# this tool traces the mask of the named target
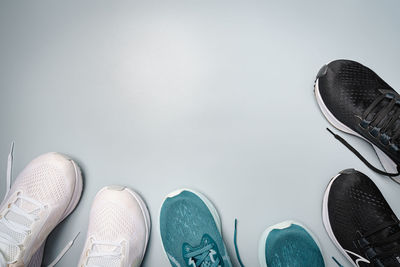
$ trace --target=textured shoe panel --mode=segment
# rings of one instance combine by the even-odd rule
[[[81,265],[87,260],[85,253],[91,246],[91,239],[98,242],[113,243],[121,243],[125,245],[124,253],[124,266],[130,266],[134,263],[141,262],[142,257],[145,252],[147,240],[147,236],[146,221],[139,202],[130,191],[121,187],[104,187],[96,196],[91,207],[87,239],[85,243],[85,247],[80,260]],[[102,266],[114,266],[118,261],[111,261],[106,264],[105,259],[101,258],[96,259]],[[106,251],[115,248],[113,247],[102,246],[102,251]]]
[[[30,162],[27,166],[16,179],[12,187],[11,191],[22,191],[27,196],[52,206],[62,206],[66,208],[73,194],[76,180],[75,169],[71,161],[61,154],[55,153],[48,153],[37,158]]]
[[[129,236],[143,235],[141,234],[145,232],[145,220],[139,204],[135,198],[126,190],[119,191],[115,190],[103,189],[95,197],[90,214],[89,233],[95,233],[99,238],[110,241]]]
[[[345,248],[351,248],[353,245],[353,240],[358,240],[357,231],[364,233],[373,229],[384,223],[392,220],[393,212],[377,187],[367,176],[355,170],[353,173],[348,173],[342,174],[336,178],[331,187],[328,202],[329,218],[332,230],[340,244]]]
[[[125,233],[133,236],[135,233],[135,228],[133,223],[134,219],[133,215],[128,213],[124,208],[117,204],[109,202],[104,202],[99,205],[95,205],[92,210],[90,218],[91,218],[89,233],[93,233],[98,240],[116,241],[121,238],[121,233]]]
[[[374,100],[377,97],[382,94],[378,89],[385,89],[394,90],[374,72],[370,69],[357,62],[348,60],[337,60],[328,64],[327,70],[325,75],[319,77],[319,90],[322,98],[325,104],[332,113],[342,122],[351,127],[356,122],[355,115],[360,116]]]
[[[176,262],[180,264],[187,264],[183,257],[182,248],[182,244],[189,244],[194,248],[200,244],[204,235],[210,236],[215,242],[219,252],[224,260],[225,266],[232,266],[226,251],[226,248],[213,216],[207,205],[203,201],[198,194],[191,191],[184,190],[179,193],[172,196],[167,197],[162,205],[160,213],[160,231],[164,249],[171,263]]]
[[[18,176],[12,186],[7,198],[4,203],[12,202],[12,203],[26,212],[38,216],[39,221],[34,224],[27,218],[15,212],[8,212],[6,216],[10,220],[18,224],[27,227],[31,227],[32,234],[28,236],[21,234],[9,227],[2,225],[0,231],[12,237],[23,246],[22,254],[16,255],[12,247],[6,249],[8,255],[13,259],[18,255],[18,260],[28,262],[39,247],[62,218],[65,211],[72,199],[77,177],[76,178],[75,168],[68,158],[58,153],[49,153],[40,156],[30,162]],[[36,201],[45,206],[40,207],[29,199]],[[33,260],[41,261],[41,255]],[[2,210],[8,206],[3,205]],[[18,195],[22,197],[18,199]]]
[[[282,266],[289,266],[298,267],[309,266],[320,267],[325,266],[321,252],[317,244],[310,234],[302,227],[296,224],[291,224],[289,227],[281,229],[274,229],[267,235],[265,247],[265,253],[267,264],[267,266],[275,267]]]

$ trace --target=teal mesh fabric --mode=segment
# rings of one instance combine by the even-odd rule
[[[307,266],[320,267],[324,267],[324,261],[320,249],[314,240],[304,228],[293,223],[290,227],[282,229],[275,229],[270,232],[266,240],[265,248],[265,252],[267,264],[268,267],[303,267]]]
[[[164,249],[169,259],[172,266],[208,267],[217,266],[230,267],[232,266],[220,233],[215,222],[211,212],[199,196],[189,191],[182,191],[181,193],[171,198],[167,198],[162,205],[160,213],[160,231]]]

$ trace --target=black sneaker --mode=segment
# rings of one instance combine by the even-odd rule
[[[334,133],[336,138],[344,144],[369,167],[378,173],[392,177],[398,182],[400,182],[399,172],[400,158],[400,95],[394,90],[374,72],[370,69],[356,62],[348,60],[336,60],[322,67],[317,76],[315,84],[315,94],[319,105],[324,115],[333,126],[340,130],[363,138],[369,142],[374,148],[383,166],[386,171],[379,170],[373,166],[342,138]]]
[[[400,266],[400,227],[398,219],[373,181],[363,174],[353,169],[349,169],[341,172],[331,180],[326,190],[323,201],[323,222],[330,238],[339,249],[353,265],[358,267],[371,266]]]

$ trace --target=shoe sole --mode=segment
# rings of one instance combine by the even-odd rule
[[[78,204],[81,197],[83,186],[83,181],[81,171],[78,165],[71,159],[69,159],[71,162],[75,170],[75,177],[76,177],[73,195],[70,202],[65,211],[62,218],[61,218],[57,224],[58,225],[59,224],[70,215],[77,205]],[[40,267],[42,264],[44,249],[47,238],[46,238],[39,248],[35,253],[31,259],[27,267]]]
[[[371,142],[362,136],[357,133],[341,122],[331,113],[325,104],[320,94],[319,89],[319,79],[315,80],[314,90],[315,96],[320,109],[324,116],[329,122],[332,125],[339,130],[344,132],[361,138],[369,143],[374,149],[376,153],[381,164],[386,171],[392,173],[397,173],[397,164],[380,149]],[[400,183],[400,176],[395,177],[389,177],[395,181],[395,182]]]
[[[222,238],[222,232],[221,221],[218,213],[215,207],[209,199],[204,195],[194,190],[183,188],[184,189],[179,189],[172,192],[165,196],[163,200],[159,210],[159,214],[161,214],[161,210],[163,205],[166,200],[166,199],[174,197],[178,195],[184,191],[187,191],[192,193],[199,197],[205,204],[211,213],[218,230],[220,233]],[[167,258],[168,262],[170,262],[170,260],[165,249],[163,242],[161,242],[165,257]],[[162,240],[160,228],[160,221],[158,221],[158,226],[160,239]]]
[[[136,200],[138,202],[145,220],[146,230],[146,240],[142,256],[140,262],[142,262],[145,255],[149,239],[150,235],[151,227],[151,221],[149,212],[146,204],[139,194],[134,191],[130,189],[125,187],[125,191],[126,189]]]
[[[300,226],[306,230],[307,232],[312,238],[317,245],[321,252],[322,257],[325,265],[325,260],[323,256],[321,247],[319,242],[317,238],[307,227],[300,223],[292,220],[289,220],[282,222],[269,227],[263,232],[259,241],[258,251],[259,261],[261,267],[268,267],[267,263],[266,262],[265,251],[265,247],[266,241],[270,232],[275,229],[283,229],[288,227],[293,224],[299,225]]]

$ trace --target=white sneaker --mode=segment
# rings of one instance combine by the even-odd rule
[[[37,158],[28,164],[16,179],[10,190],[1,204],[0,209],[0,267],[7,266],[12,267],[29,265],[33,267],[31,260],[34,254],[37,266],[40,266],[43,254],[43,248],[47,237],[54,228],[73,211],[80,198],[82,190],[82,179],[80,170],[74,161],[58,153],[48,153]]]
[[[100,190],[97,194],[93,202],[90,214],[87,237],[80,261],[78,266],[115,267],[123,267],[140,266],[146,250],[150,232],[150,218],[149,213],[144,202],[138,194],[127,188],[118,186],[109,186]]]

